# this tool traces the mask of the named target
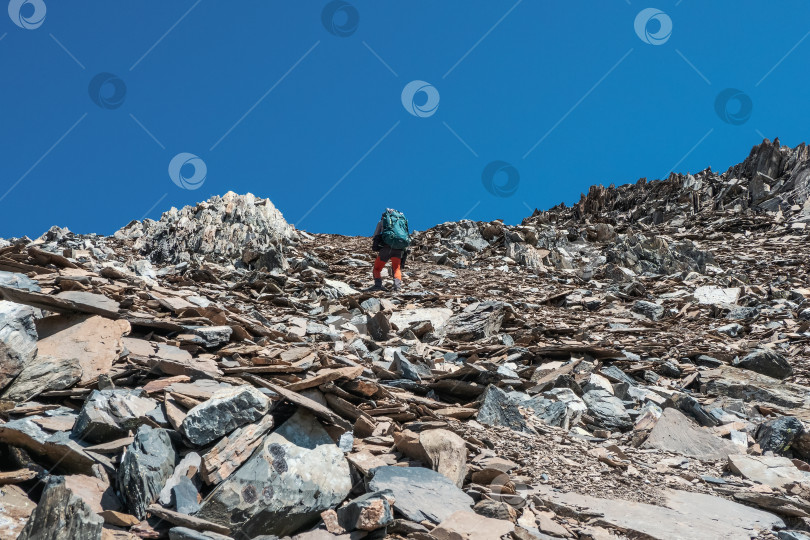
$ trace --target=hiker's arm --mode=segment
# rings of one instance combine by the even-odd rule
[[[382,220],[377,224],[372,240],[372,251],[378,252],[382,247],[382,236],[381,238]]]

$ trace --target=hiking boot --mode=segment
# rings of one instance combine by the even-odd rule
[[[373,286],[365,290],[368,291],[381,291],[385,290],[382,283],[382,278],[375,278]]]
[[[401,280],[399,279],[394,279],[393,290],[393,291],[397,292],[401,291],[402,286],[401,284]]]

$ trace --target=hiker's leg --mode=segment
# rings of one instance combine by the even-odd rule
[[[386,263],[387,262],[383,260],[378,256],[374,263],[373,270],[373,275],[374,279],[381,279],[382,275],[382,271]]]
[[[392,257],[391,259],[392,267],[394,278],[400,280],[402,279],[401,268],[401,259],[398,257]]]
[[[392,257],[391,259],[393,274],[394,272],[394,283],[393,287],[394,291],[399,291],[401,288],[401,281],[402,277],[401,270],[401,259],[397,257]]]

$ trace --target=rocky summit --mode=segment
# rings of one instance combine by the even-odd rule
[[[535,211],[518,225],[461,220],[414,233],[401,291],[371,291],[371,239],[297,231],[267,199],[232,193],[164,214],[160,220],[133,221],[110,236],[76,234],[56,226],[39,237],[0,240],[0,537],[50,540],[163,538],[189,540],[414,538],[420,540],[556,539],[809,539],[810,531],[810,151],[765,140],[742,162],[721,173],[708,170],[619,186],[594,186],[576,204]]]

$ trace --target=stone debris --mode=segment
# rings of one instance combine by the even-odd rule
[[[370,292],[369,238],[304,233],[289,225],[269,200],[231,193],[122,228],[112,236],[80,235],[56,226],[37,239],[13,238],[0,244],[0,536],[32,538],[334,538],[625,538],[801,538],[810,528],[810,260],[810,151],[766,140],[742,163],[722,173],[707,170],[616,187],[593,186],[576,204],[537,211],[518,225],[462,220],[415,232],[401,292]]]

